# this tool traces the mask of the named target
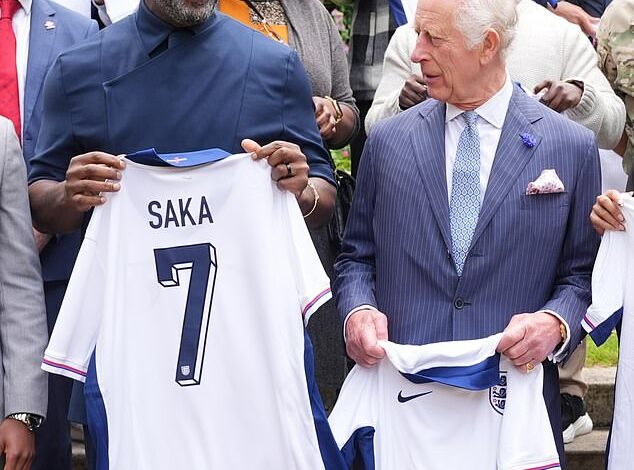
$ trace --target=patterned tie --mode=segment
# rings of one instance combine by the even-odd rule
[[[452,176],[452,185],[450,205],[450,225],[452,241],[452,252],[458,275],[461,276],[471,241],[478,219],[480,207],[480,183],[479,179],[480,165],[480,143],[478,130],[476,124],[478,116],[474,111],[466,111],[462,115],[467,125],[460,136]]]
[[[12,22],[13,15],[22,7],[17,0],[0,0],[0,114],[10,119],[13,123],[19,140],[21,135],[21,126],[18,84],[16,62],[16,40],[13,29]]]

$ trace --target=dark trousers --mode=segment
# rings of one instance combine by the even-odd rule
[[[36,454],[31,470],[71,470],[72,452],[69,423],[67,419],[73,380],[53,374],[49,374],[48,387],[48,406],[46,419],[36,433]],[[44,288],[49,336],[55,323],[67,285],[67,281],[44,282]]]
[[[549,361],[543,363],[544,374],[543,395],[555,441],[559,457],[562,470],[566,470],[567,466],[563,440],[561,414],[561,402],[559,384],[558,366]]]

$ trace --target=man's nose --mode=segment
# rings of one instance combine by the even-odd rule
[[[424,39],[420,35],[414,49],[411,54],[410,58],[412,62],[416,63],[420,63],[425,60],[429,60],[430,58],[429,51]]]

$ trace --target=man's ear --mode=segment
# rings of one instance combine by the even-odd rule
[[[488,29],[480,46],[481,50],[481,54],[480,59],[482,64],[488,64],[493,60],[498,57],[499,50],[501,45],[500,36],[496,31],[492,29]]]

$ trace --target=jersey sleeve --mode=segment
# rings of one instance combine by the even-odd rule
[[[333,435],[348,468],[361,469],[375,469],[374,439],[376,430],[379,411],[379,404],[382,397],[376,396],[379,391],[378,376],[376,369],[365,369],[357,365],[351,370],[345,381],[334,408],[328,419]]]
[[[590,334],[594,342],[599,345],[606,341],[621,317],[625,290],[625,281],[627,258],[627,248],[628,236],[627,232],[607,231],[603,237],[594,266],[592,276],[592,303],[582,321],[582,326],[586,332]]]
[[[331,292],[330,281],[324,270],[300,211],[299,206],[292,195],[286,194],[286,205],[287,209],[285,214],[287,230],[285,232],[287,239],[286,243],[297,290],[297,295],[300,302],[302,315],[305,326],[314,312],[332,297]]]
[[[552,430],[543,396],[543,369],[540,364],[531,374],[523,373],[508,361],[504,360],[503,366],[506,371],[506,399],[503,415],[498,451],[498,470],[560,470],[560,464]]]
[[[42,369],[49,372],[85,382],[89,362],[95,346],[102,315],[104,284],[104,273],[97,254],[97,245],[92,239],[85,239],[82,245],[48,346],[42,362]]]

